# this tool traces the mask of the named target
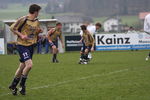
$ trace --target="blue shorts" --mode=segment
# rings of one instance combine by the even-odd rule
[[[87,48],[90,53],[91,51],[92,46],[87,46],[83,45],[82,49],[81,47],[81,52],[83,52],[84,53]]]
[[[34,45],[28,46],[17,45],[17,49],[19,53],[20,58],[20,62],[24,63],[26,61],[30,59],[32,59],[33,54],[34,50]]]
[[[54,41],[51,43],[49,43],[51,47],[54,45],[55,45],[57,49],[58,47],[58,41]]]

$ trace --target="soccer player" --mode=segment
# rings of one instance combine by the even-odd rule
[[[95,25],[90,25],[92,24],[87,23],[84,25],[88,28],[87,29],[94,38],[95,36],[95,34],[98,33],[102,26],[101,23],[97,22]],[[88,55],[89,60],[92,59],[92,54],[90,52]],[[83,33],[82,29],[80,33],[80,34],[82,38]],[[83,48],[85,44],[83,42]],[[81,57],[80,58],[81,60]]]
[[[20,88],[19,90],[22,95],[25,95],[26,93],[26,83],[27,77],[33,65],[32,63],[33,49],[34,44],[37,42],[37,38],[39,33],[43,31],[42,30],[39,25],[39,22],[37,18],[39,14],[39,12],[41,8],[40,6],[36,4],[31,4],[29,8],[29,14],[20,18],[13,24],[12,24],[10,28],[13,33],[18,36],[17,41],[17,49],[19,53],[20,57],[20,64],[15,74],[15,76],[9,88],[11,91],[13,95],[17,95],[17,86],[20,81]]]
[[[148,34],[150,34],[150,14],[149,14],[145,17],[144,26],[144,31]],[[148,61],[150,57],[150,52],[146,58],[146,61]]]
[[[58,63],[59,62],[57,58],[57,55],[59,51],[58,50],[58,39],[60,39],[62,46],[62,48],[64,48],[64,44],[62,38],[62,33],[61,28],[62,30],[62,25],[59,21],[57,24],[56,22],[56,27],[49,30],[48,33],[48,38],[50,46],[51,46],[53,55],[52,60],[53,63]]]
[[[90,32],[88,31],[86,26],[84,24],[83,26],[82,24],[81,29],[83,32],[82,39],[81,40],[83,43],[84,44],[81,50],[81,58],[79,64],[87,64],[88,62],[88,54],[92,51],[94,51],[94,39]]]

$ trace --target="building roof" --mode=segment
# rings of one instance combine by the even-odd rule
[[[106,22],[113,19],[114,20],[120,21],[121,22],[122,21],[120,17],[115,16],[113,17],[109,17],[103,21]]]
[[[88,17],[80,15],[66,15],[62,16],[55,16],[55,18],[59,21],[63,23],[78,23],[89,22],[93,22],[93,19],[90,17]]]
[[[140,12],[139,15],[139,19],[143,20],[144,18],[145,20],[145,16],[149,14],[150,14],[150,12]]]
[[[58,20],[56,19],[40,19],[39,21],[43,23],[50,22],[56,22]],[[4,23],[9,25],[15,22],[17,20],[3,20]]]

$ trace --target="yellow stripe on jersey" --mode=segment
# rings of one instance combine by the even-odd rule
[[[90,46],[94,45],[94,39],[92,35],[88,32],[85,33],[84,31],[82,38],[83,36],[83,40],[85,44],[85,46]]]

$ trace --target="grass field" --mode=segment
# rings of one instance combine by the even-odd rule
[[[33,60],[34,64],[32,71],[30,73],[27,83],[27,95],[25,96],[17,95],[19,96],[12,96],[7,88],[13,77],[15,71],[17,67],[18,63],[15,63],[19,60],[17,55],[1,55],[0,58],[0,100],[150,100],[150,61],[146,62],[144,59],[148,52],[149,51],[134,51],[136,52],[128,51],[122,51],[120,52],[97,52],[93,53],[93,59],[90,64],[86,65],[81,65],[77,64],[79,56],[78,52],[73,52],[61,54],[59,55],[60,63],[54,64],[49,62],[50,55],[35,55]]]

